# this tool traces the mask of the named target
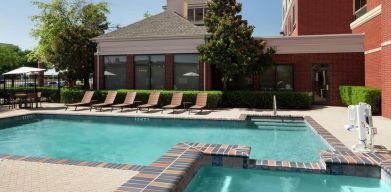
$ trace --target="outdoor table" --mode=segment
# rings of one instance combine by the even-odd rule
[[[189,108],[192,103],[193,102],[183,102],[184,109],[185,111],[189,109]]]
[[[27,106],[27,94],[23,93],[17,93],[19,94],[15,94],[14,97],[20,100],[21,102],[19,102],[19,108],[22,108],[22,103],[23,101],[24,107],[25,109]]]

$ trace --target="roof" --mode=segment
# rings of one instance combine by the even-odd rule
[[[204,27],[199,27],[193,24],[189,21],[176,13],[168,11],[166,11],[159,14],[152,16],[140,21],[106,34],[100,36],[92,39],[97,41],[102,40],[134,39],[156,39],[173,38],[198,37],[208,35]]]

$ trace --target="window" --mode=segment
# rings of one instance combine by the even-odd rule
[[[194,9],[188,9],[188,20],[190,21],[194,21]]]
[[[202,21],[203,21],[204,17],[204,9],[202,8],[195,8],[195,22]]]
[[[174,86],[175,90],[198,90],[200,89],[199,68],[199,61],[198,54],[177,54],[179,55],[174,55]]]
[[[354,18],[357,19],[365,14],[366,14],[367,11],[366,0],[355,0],[355,13]]]
[[[135,88],[138,89],[164,89],[165,83],[165,56],[163,55],[139,55],[134,57],[135,65]]]
[[[296,7],[297,6],[293,5],[292,12],[292,18],[293,28],[295,28],[296,24]]]
[[[230,80],[228,84],[228,89],[231,90],[252,90],[254,86],[253,85],[253,81],[252,77],[245,76],[241,75],[234,75]]]
[[[293,90],[293,76],[294,72],[293,69],[293,65],[276,65],[272,67],[262,75],[261,80],[261,88],[265,90]]]
[[[105,84],[105,88],[108,89],[122,89],[127,88],[127,56],[105,56],[104,59],[104,66],[105,70],[104,72]]]

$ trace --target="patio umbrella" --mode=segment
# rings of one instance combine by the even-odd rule
[[[55,76],[59,75],[59,71],[58,73],[55,69],[50,69],[44,72],[44,76]]]
[[[187,73],[183,74],[184,77],[199,77],[199,74],[192,72]]]
[[[113,73],[108,71],[104,71],[104,75],[107,76],[115,76],[117,75]]]
[[[4,75],[8,75],[23,74],[34,72],[39,72],[47,70],[45,69],[36,68],[28,67],[23,67],[16,69],[3,74]]]

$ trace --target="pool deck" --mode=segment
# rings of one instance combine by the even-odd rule
[[[347,152],[345,145],[349,147],[357,143],[358,132],[349,133],[343,128],[347,121],[347,109],[343,107],[315,106],[310,110],[282,110],[277,113],[281,116],[302,116],[335,149],[342,152],[322,152],[322,163],[305,164],[290,162],[278,162],[270,160],[251,162],[242,157],[242,152],[248,150],[247,148],[239,149],[240,153],[238,157],[236,146],[182,143],[177,145],[148,167],[114,164],[87,162],[79,162],[64,160],[54,160],[50,159],[0,155],[0,191],[111,191],[121,192],[128,191],[165,191],[169,189],[176,191],[182,191],[201,165],[211,165],[235,167],[251,166],[262,169],[294,170],[302,172],[316,172],[330,170],[334,174],[346,174],[361,175],[361,171],[357,171],[346,165],[366,166],[365,172],[368,176],[375,175],[390,180],[391,166],[391,154],[387,153],[383,155],[373,154],[366,155]],[[0,118],[32,114],[88,115],[97,116],[116,116],[150,118],[171,118],[194,119],[225,120],[241,120],[248,115],[263,116],[272,116],[272,110],[248,109],[225,109],[188,114],[188,112],[179,111],[174,113],[168,110],[163,113],[159,111],[143,112],[136,113],[134,109],[122,113],[117,110],[113,112],[107,111],[99,112],[94,110],[90,112],[88,108],[81,108],[80,111],[64,110],[64,104],[52,104],[44,103],[44,109],[31,109],[11,110],[0,105]],[[373,120],[379,134],[375,138],[375,144],[391,149],[391,120],[376,115]],[[382,172],[377,168],[382,166]]]

